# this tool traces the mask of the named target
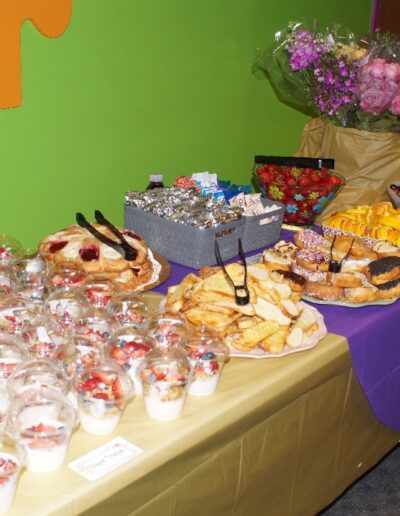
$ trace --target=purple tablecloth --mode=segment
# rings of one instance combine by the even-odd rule
[[[376,417],[383,423],[396,430],[400,430],[400,336],[396,333],[400,332],[400,303],[398,301],[390,305],[375,305],[358,308],[352,308],[330,305],[314,304],[324,316],[326,325],[329,332],[345,336],[349,344],[354,369],[360,384]],[[153,290],[162,294],[166,294],[168,286],[178,284],[188,273],[197,271],[178,264],[171,263],[171,274],[168,281]],[[283,230],[280,238],[288,241],[292,239],[292,232]]]

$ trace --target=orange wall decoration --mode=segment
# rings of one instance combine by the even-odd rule
[[[58,37],[64,32],[68,25],[72,11],[72,0],[0,0],[0,108],[6,108],[20,106],[22,102],[20,33],[22,23],[29,19],[42,34],[48,37]]]

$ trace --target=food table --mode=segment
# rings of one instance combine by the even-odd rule
[[[324,314],[329,333],[314,349],[280,358],[258,360],[234,358],[225,366],[217,392],[209,398],[189,397],[180,418],[170,422],[157,422],[147,417],[140,395],[128,406],[116,431],[111,436],[97,437],[79,430],[73,435],[67,458],[67,464],[119,435],[143,449],[143,453],[121,467],[93,482],[84,479],[66,466],[52,474],[24,473],[21,477],[15,502],[9,515],[37,515],[53,514],[58,516],[78,514],[171,515],[203,514],[258,515],[314,514],[328,504],[352,482],[372,466],[398,442],[400,433],[395,430],[399,416],[396,412],[397,406],[382,403],[382,398],[397,395],[399,387],[396,375],[400,362],[396,348],[396,318],[400,308],[396,304],[355,309],[322,305],[317,308]],[[178,283],[189,269],[172,264],[172,274],[168,281],[155,290],[164,293],[168,285]],[[355,355],[359,363],[357,374],[370,399],[369,403],[357,380],[352,361]],[[381,423],[370,409],[370,402],[375,413],[390,422],[393,429]],[[159,297],[153,295],[153,302],[158,303]]]

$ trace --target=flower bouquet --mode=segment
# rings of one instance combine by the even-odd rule
[[[357,39],[353,33],[339,24],[322,30],[308,30],[302,22],[291,22],[286,29],[276,33],[274,44],[262,52],[258,52],[253,67],[254,73],[268,78],[280,99],[315,116],[321,116],[339,126],[377,132],[387,131],[400,133],[400,41],[394,34],[377,32]]]

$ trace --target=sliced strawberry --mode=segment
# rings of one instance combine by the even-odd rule
[[[211,369],[214,373],[215,372],[219,370],[219,365],[217,361],[212,361],[210,363]]]
[[[124,363],[126,358],[126,356],[123,350],[120,348],[116,346],[112,346],[111,348],[111,352],[110,353],[113,359],[117,361],[119,363]]]
[[[121,383],[119,378],[117,378],[112,385],[112,391],[115,399],[121,399],[124,395],[124,394]]]
[[[113,382],[113,375],[104,371],[103,371],[96,370],[91,373],[92,379],[98,382],[104,383],[106,385],[111,385]]]

